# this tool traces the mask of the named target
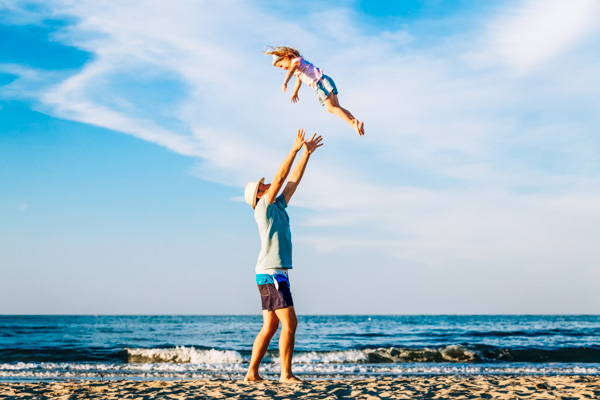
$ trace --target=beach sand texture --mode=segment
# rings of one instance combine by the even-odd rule
[[[143,381],[93,381],[25,382],[0,383],[0,399],[135,399],[139,400],[158,399],[184,400],[189,399],[370,399],[560,399],[600,399],[600,376],[419,376],[418,377],[386,378],[359,380],[313,380],[295,384],[283,384],[273,381],[248,384],[238,380]]]

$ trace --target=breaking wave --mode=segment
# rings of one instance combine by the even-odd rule
[[[514,349],[480,346],[449,345],[441,348],[399,348],[395,347],[371,349],[356,349],[333,351],[313,352],[295,352],[293,362],[303,364],[330,364],[363,363],[375,364],[382,363],[486,363],[509,362],[541,363],[566,362],[600,363],[600,347],[541,349],[534,348]],[[125,349],[128,363],[202,363],[206,364],[225,363],[240,363],[249,361],[249,354],[244,355],[238,351],[228,350],[202,349],[181,346],[173,348],[143,349]],[[269,351],[264,360],[278,362],[278,356],[277,351]]]
[[[127,355],[127,362],[132,363],[192,363],[196,364],[201,363],[207,364],[224,363],[238,363],[243,362],[243,357],[239,352],[231,350],[218,350],[212,349],[208,350],[198,349],[191,347],[178,346],[174,348],[142,349],[144,348],[126,348],[125,351]]]
[[[394,347],[386,348],[321,352],[313,352],[295,353],[294,361],[300,363],[429,363],[488,363],[513,362],[536,363],[574,362],[589,363],[600,363],[600,348],[594,347],[543,349],[534,348],[514,349],[501,348],[486,346],[474,346],[451,345],[439,348],[398,348]]]
[[[600,363],[600,346],[541,348],[532,347],[514,348],[479,345],[465,345],[455,344],[438,347],[390,347],[351,349],[324,351],[307,351],[297,350],[294,355],[294,362],[304,364],[331,364],[364,363],[369,364],[392,363],[502,363],[510,362],[535,363]],[[60,363],[71,362],[130,363],[213,364],[249,362],[250,350],[213,349],[190,346],[179,346],[162,348],[128,348],[114,349],[98,348],[76,349],[62,349],[44,348],[36,352],[32,349],[0,349],[0,363],[35,362]],[[278,362],[278,350],[269,350],[265,357],[265,362]]]
[[[527,349],[476,348],[459,345],[452,345],[439,348],[396,348],[358,349],[316,352],[296,352],[294,356],[294,372],[307,378],[332,379],[350,379],[380,376],[453,374],[530,374],[573,374],[600,375],[600,348],[578,348],[549,350]],[[82,361],[0,363],[0,381],[13,380],[100,379],[212,379],[216,378],[233,379],[242,379],[247,370],[250,354],[231,350],[205,349],[181,346],[172,348],[126,348],[118,352],[119,356],[112,362]],[[277,350],[269,350],[261,367],[266,377],[276,377],[280,370]],[[566,362],[556,361],[558,359],[570,359]]]

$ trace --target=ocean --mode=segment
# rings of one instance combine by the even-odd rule
[[[317,379],[352,379],[391,376],[452,374],[457,375],[500,375],[504,374],[545,375],[600,375],[600,316],[374,316],[299,316],[293,370],[300,378]],[[139,380],[220,378],[227,379],[242,379],[247,369],[253,341],[262,324],[262,316],[0,316],[0,381],[28,381],[76,379],[135,379]],[[279,371],[276,334],[261,368],[261,376],[277,379]]]

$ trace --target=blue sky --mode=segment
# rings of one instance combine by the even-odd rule
[[[598,313],[600,295],[596,287],[600,279],[600,113],[600,48],[600,3],[594,0],[540,1],[277,2],[119,1],[0,1],[0,205],[0,313],[167,314],[258,314],[261,308],[252,278],[260,241],[250,208],[241,200],[245,182],[265,176],[269,181],[291,146],[297,127],[324,135],[324,144],[311,160],[301,186],[288,209],[292,222],[295,267],[291,276],[298,313],[311,314]],[[321,108],[313,92],[304,86],[296,105],[280,89],[283,76],[261,52],[267,45],[292,44],[337,82],[341,104],[365,122],[366,135],[360,138],[347,125]]]

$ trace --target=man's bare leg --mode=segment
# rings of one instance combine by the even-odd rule
[[[293,375],[291,366],[295,342],[295,334],[298,321],[295,312],[294,307],[290,306],[282,309],[275,310],[276,315],[283,325],[280,334],[279,344],[281,367],[281,371],[280,382],[301,382],[298,378]]]
[[[255,381],[260,381],[264,379],[259,376],[259,366],[268,348],[270,342],[273,336],[276,332],[279,326],[279,319],[274,311],[263,310],[263,325],[254,342],[249,369],[244,381],[248,382]]]

